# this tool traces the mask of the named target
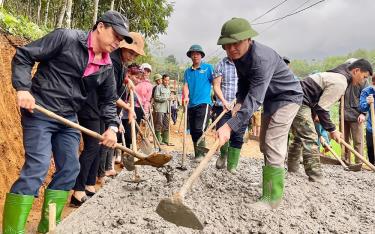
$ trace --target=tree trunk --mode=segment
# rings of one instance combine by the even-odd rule
[[[42,0],[39,0],[38,2],[37,13],[37,17],[36,21],[39,26],[40,23],[40,16],[42,4]]]
[[[63,23],[63,21],[65,14],[66,10],[67,0],[63,0],[62,5],[62,6],[59,16],[57,24],[57,28],[61,28]]]
[[[98,8],[99,0],[94,0],[94,11],[93,20],[93,24],[94,26],[97,20],[98,10]]]
[[[66,13],[67,15],[66,24],[67,28],[71,28],[71,20],[72,4],[73,4],[72,0],[67,0],[67,9]]]
[[[47,25],[48,18],[49,8],[50,0],[47,0],[46,5],[45,13],[44,24],[45,28]]]
[[[114,6],[115,0],[111,0],[111,3],[110,10],[114,10]],[[0,1],[1,1],[2,0],[0,0]]]
[[[0,7],[3,7],[4,1],[5,0],[0,0]]]

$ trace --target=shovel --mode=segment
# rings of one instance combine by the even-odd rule
[[[201,142],[212,128],[216,126],[216,125],[225,114],[230,111],[231,110],[229,110],[225,108],[224,109],[220,114],[215,120],[215,121],[211,123],[211,124],[197,141],[197,145]],[[230,107],[233,108],[234,103],[235,105],[236,100],[235,98],[230,104]]]
[[[372,170],[375,171],[375,166],[372,164],[367,160],[360,154],[355,150],[347,143],[343,140],[345,139],[341,139],[339,143],[341,143],[348,149],[353,153],[354,153],[357,158],[358,158],[364,163]]]
[[[154,141],[157,145],[160,152],[161,150],[161,148],[160,143],[157,138],[153,127],[150,122],[147,118],[143,118],[145,119],[147,123],[149,128],[153,135]],[[145,115],[146,113],[140,101],[139,96],[137,93],[137,92],[134,91],[134,94],[136,97],[140,107],[141,107],[142,111],[144,114]],[[152,115],[150,112],[151,122],[152,120]]]
[[[325,141],[320,142],[322,143],[323,147],[327,148],[332,154],[340,163],[344,169],[344,170],[349,171],[361,171],[362,165],[363,164],[359,164],[349,165],[347,166],[336,153]]]
[[[172,156],[167,154],[156,153],[150,154],[152,155],[147,155],[135,152],[126,147],[116,143],[115,148],[117,148],[139,159],[135,164],[138,165],[149,165],[155,167],[161,167],[172,159]],[[64,124],[70,127],[77,129],[90,136],[97,139],[102,140],[103,140],[103,136],[78,124],[68,120],[36,104],[35,109],[38,111],[48,116],[49,117],[59,121]]]
[[[134,162],[133,162],[127,158],[130,156],[128,156],[123,154],[121,160],[124,167],[129,171],[133,171],[135,168]],[[122,145],[126,147],[126,143],[124,133],[123,131],[121,134],[122,141]]]
[[[184,204],[183,201],[187,192],[189,191],[193,184],[202,172],[205,169],[219,146],[219,140],[217,139],[214,144],[210,150],[205,156],[198,166],[193,172],[191,176],[187,179],[181,188],[180,191],[174,194],[170,198],[162,199],[159,203],[156,210],[157,214],[167,221],[176,224],[177,226],[181,226],[199,230],[203,230],[204,227],[202,223],[189,207]]]
[[[177,169],[182,170],[187,170],[186,165],[185,167],[186,155],[186,150],[187,132],[187,105],[184,106],[184,111],[183,115],[184,123],[183,142],[183,153],[180,166],[176,167]]]
[[[149,141],[143,134],[138,123],[136,121],[135,123],[136,129],[137,129],[142,139],[141,145],[140,146],[140,150],[145,154],[150,154],[154,152],[154,148],[152,144]]]

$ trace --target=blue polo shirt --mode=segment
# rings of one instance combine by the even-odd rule
[[[214,70],[212,65],[202,62],[199,68],[194,69],[192,66],[186,69],[184,75],[184,83],[187,83],[189,90],[189,107],[193,107],[202,104],[212,104],[211,99],[211,86],[213,79]]]

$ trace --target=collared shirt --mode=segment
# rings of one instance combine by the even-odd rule
[[[100,60],[96,61],[95,60],[95,55],[92,44],[92,34],[90,31],[88,38],[88,52],[89,56],[88,63],[84,72],[84,77],[88,76],[100,70],[100,66],[112,64],[112,62],[110,58],[110,54],[108,53],[102,53],[102,57]]]
[[[191,67],[186,69],[184,75],[184,83],[187,83],[189,90],[189,107],[193,107],[202,104],[212,104],[211,99],[211,86],[213,78],[214,69],[213,69],[212,65],[202,62],[199,67],[195,69],[195,68]]]
[[[234,62],[227,57],[224,57],[216,66],[214,75],[215,79],[219,77],[221,77],[221,89],[224,97],[227,102],[232,102],[236,97],[238,78]],[[217,98],[217,104],[222,107],[222,103],[221,100]]]

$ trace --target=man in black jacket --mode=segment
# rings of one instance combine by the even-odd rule
[[[56,203],[56,222],[59,223],[61,219],[61,214],[69,193],[74,184],[79,171],[78,152],[80,137],[79,131],[64,125],[55,120],[33,111],[36,103],[72,121],[77,122],[76,114],[90,93],[97,91],[99,99],[100,114],[109,128],[103,133],[102,144],[111,147],[115,147],[118,122],[116,118],[116,91],[112,65],[108,54],[116,49],[123,38],[131,44],[132,40],[128,35],[128,20],[118,12],[108,11],[99,19],[91,32],[87,33],[77,30],[57,29],[44,37],[25,46],[18,48],[12,62],[12,77],[13,85],[17,92],[17,102],[21,109],[25,156],[25,162],[19,177],[6,197],[3,216],[3,233],[23,233],[25,224],[34,199],[39,193],[39,189],[44,180],[49,168],[51,158],[53,154],[56,170],[52,180],[45,191],[45,196],[41,220],[37,230],[42,233],[48,232],[48,203]],[[31,71],[36,61],[40,63],[32,80]]]
[[[105,170],[106,161],[109,161],[107,165],[112,165],[113,150],[105,146],[100,146],[98,139],[92,137],[82,133],[84,144],[84,148],[79,158],[80,164],[80,171],[73,189],[74,191],[71,197],[70,204],[71,206],[76,207],[80,206],[82,203],[95,194],[96,177],[99,169],[99,177],[110,176],[108,173],[116,173],[113,168],[110,170]],[[116,104],[118,107],[117,113],[119,114],[122,109],[125,109],[130,116],[130,120],[134,114],[130,109],[130,104],[124,102],[125,83],[132,85],[131,81],[125,79],[128,63],[132,62],[138,55],[144,55],[143,46],[144,48],[144,41],[142,37],[139,33],[131,32],[128,34],[133,38],[133,43],[130,44],[125,42],[125,40],[121,41],[118,49],[111,53],[110,56],[113,66],[116,88],[117,97],[116,98]],[[89,96],[85,104],[79,112],[78,117],[80,124],[85,127],[97,132],[103,132],[105,129],[105,123],[102,121],[98,104],[99,98],[97,92],[92,92]]]

